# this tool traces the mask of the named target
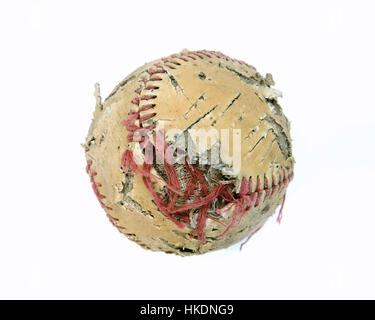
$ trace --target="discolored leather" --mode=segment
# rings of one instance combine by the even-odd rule
[[[280,92],[272,88],[273,80],[271,76],[262,77],[252,66],[219,53],[210,51],[183,52],[146,64],[124,79],[102,103],[97,91],[97,103],[85,146],[87,159],[91,162],[90,170],[96,175],[89,174],[96,185],[97,193],[104,197],[99,200],[112,221],[121,232],[147,249],[183,255],[202,253],[227,247],[248,237],[273,214],[284,198],[287,177],[292,177],[294,161],[291,148],[290,125],[277,102]],[[166,131],[177,128],[181,130],[194,129],[239,129],[241,133],[241,170],[236,176],[238,188],[243,177],[252,180],[253,192],[267,188],[264,181],[272,182],[277,186],[269,197],[264,195],[259,205],[247,212],[239,224],[230,229],[223,239],[217,239],[231,220],[233,209],[221,214],[220,223],[208,219],[205,229],[206,243],[200,244],[198,239],[191,237],[192,228],[188,226],[181,230],[157,208],[148,189],[144,186],[141,175],[125,174],[121,167],[121,157],[125,150],[132,150],[141,162],[142,156],[138,142],[127,142],[128,131],[121,121],[131,112],[149,103],[155,104],[153,109],[142,112],[141,116],[155,111],[155,116],[145,122],[162,124]],[[155,180],[155,185],[161,192],[163,185]],[[136,97],[145,99],[136,104],[133,102]],[[162,70],[165,72],[152,74],[152,70]],[[234,147],[229,138],[230,151]],[[172,141],[173,137],[167,135],[167,140]]]

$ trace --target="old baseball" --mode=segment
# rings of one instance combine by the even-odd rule
[[[95,91],[96,107],[85,145],[87,164],[87,169],[94,192],[112,224],[127,237],[146,249],[181,255],[200,254],[223,248],[247,239],[257,231],[285,200],[286,187],[293,177],[294,160],[292,154],[290,125],[278,102],[281,92],[273,88],[274,82],[271,75],[261,76],[254,67],[242,61],[232,59],[222,53],[211,51],[184,51],[149,63],[139,68],[120,82],[106,99],[102,102],[98,84]]]

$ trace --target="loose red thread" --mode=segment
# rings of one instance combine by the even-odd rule
[[[240,249],[241,251],[243,247],[258,231],[263,227],[264,224],[263,224],[260,226],[255,230],[251,233],[250,234],[247,238],[242,244],[241,242]]]
[[[277,219],[277,221],[280,225],[283,216],[282,215],[284,205],[286,198],[286,193],[284,193],[283,199],[279,212]]]
[[[282,215],[283,209],[285,203],[286,197],[286,192],[284,192],[284,194],[281,206],[279,210],[279,213],[277,218],[277,222],[280,224],[282,219]],[[242,250],[242,248],[250,239],[256,233],[262,228],[264,224],[263,224],[259,227],[249,235],[245,241],[240,245],[240,250]],[[285,189],[288,184],[293,178],[293,173],[287,178],[286,182],[284,179],[282,182]],[[285,174],[284,175],[285,177]]]
[[[165,140],[164,132],[154,133],[154,138],[163,137],[164,141],[157,141],[156,148],[156,154],[152,153],[153,159],[147,159],[147,152],[144,164],[138,165],[135,160],[131,150],[127,150],[123,153],[121,163],[125,173],[130,169],[136,174],[141,175],[145,186],[150,192],[157,207],[179,228],[185,228],[186,223],[190,224],[190,210],[198,210],[198,218],[194,232],[201,244],[205,242],[204,229],[208,218],[220,222],[208,214],[208,210],[212,201],[219,198],[224,199],[229,205],[224,209],[215,209],[219,213],[223,213],[233,209],[233,213],[231,221],[226,227],[224,231],[218,238],[223,238],[232,227],[240,223],[244,215],[254,207],[258,207],[261,203],[285,188],[292,178],[292,174],[286,176],[285,171],[279,178],[277,185],[273,177],[270,184],[265,176],[263,178],[264,184],[261,188],[260,178],[258,176],[254,193],[252,189],[252,181],[251,177],[247,180],[243,177],[239,193],[233,193],[234,184],[220,184],[209,190],[205,178],[196,166],[188,164],[186,159],[184,165],[189,175],[183,177],[187,189],[182,193],[180,181],[175,168],[172,164],[170,152]],[[130,102],[137,106],[137,110],[130,112],[122,122],[129,132],[127,138],[129,142],[139,142],[142,148],[146,148],[151,143],[149,133],[157,127],[155,123],[143,127],[143,122],[153,118],[157,113],[140,114],[143,112],[154,108],[156,104],[150,102],[158,97],[154,94],[142,94],[144,90],[159,90],[158,86],[148,83],[163,80],[158,74],[166,73],[165,67],[174,69],[182,64],[175,59],[185,62],[192,60],[214,57],[246,65],[254,70],[256,69],[242,61],[232,59],[219,52],[203,50],[201,51],[191,51],[173,55],[168,58],[163,58],[158,62],[154,63],[154,68],[147,70],[148,76],[141,79],[142,84],[135,91],[138,95]],[[150,173],[156,156],[164,160],[164,170],[167,177],[167,181]],[[154,189],[151,179],[156,179],[162,182],[167,189],[167,194],[162,197]],[[176,207],[177,199],[181,196],[186,200],[193,196],[195,199]],[[254,234],[262,227],[258,227],[250,236]],[[158,148],[161,142],[165,148]],[[143,105],[144,100],[148,103]]]

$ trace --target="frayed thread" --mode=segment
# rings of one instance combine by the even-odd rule
[[[186,227],[186,224],[191,224],[190,215],[190,210],[198,210],[198,218],[192,235],[196,235],[201,244],[205,243],[204,230],[208,218],[217,221],[207,213],[211,203],[216,199],[222,198],[228,205],[223,209],[216,209],[217,213],[221,214],[232,210],[233,214],[230,222],[226,227],[222,234],[218,235],[218,239],[222,239],[229,231],[234,226],[239,225],[245,214],[265,200],[274,194],[276,186],[269,188],[267,179],[265,177],[265,189],[261,189],[259,176],[258,178],[255,192],[252,192],[252,180],[242,179],[240,190],[237,194],[233,192],[234,187],[233,183],[224,184],[224,183],[216,185],[210,191],[205,178],[196,165],[189,164],[185,158],[184,165],[190,176],[184,175],[185,187],[185,192],[182,192],[182,187],[175,168],[171,163],[171,154],[164,137],[164,148],[155,148],[157,154],[153,155],[154,159],[145,159],[144,163],[140,165],[137,164],[131,150],[126,150],[122,157],[122,167],[125,173],[130,169],[136,174],[141,175],[145,186],[150,192],[157,207],[178,227],[182,229]],[[164,179],[151,173],[152,164],[157,156],[164,160],[164,170],[167,180]],[[151,179],[155,179],[162,183],[168,190],[166,195],[162,197],[155,189]],[[193,200],[178,206],[176,204],[179,197],[183,197],[185,201],[193,196]],[[280,178],[280,182],[284,183],[283,188],[289,181],[284,172],[284,179]],[[281,190],[281,186],[277,186],[277,190]],[[147,136],[145,142],[149,143]],[[279,221],[282,217],[279,213]]]

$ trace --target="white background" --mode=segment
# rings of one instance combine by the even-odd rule
[[[374,6],[372,1],[144,1],[2,1],[0,7],[0,77],[1,99],[0,132],[1,144],[0,171],[0,298],[58,298],[185,299],[336,298],[375,298],[375,236],[374,187],[375,181],[374,154],[374,56]],[[280,101],[292,125],[293,149],[296,161],[294,181],[290,185],[284,210],[284,219],[280,227],[272,217],[263,229],[240,252],[238,246],[206,255],[184,258],[146,251],[124,237],[111,226],[95,198],[85,171],[84,149],[79,145],[84,141],[94,109],[93,84],[100,81],[104,98],[119,81],[143,63],[184,50],[217,50],[253,65],[263,74],[271,72],[284,97]]]

